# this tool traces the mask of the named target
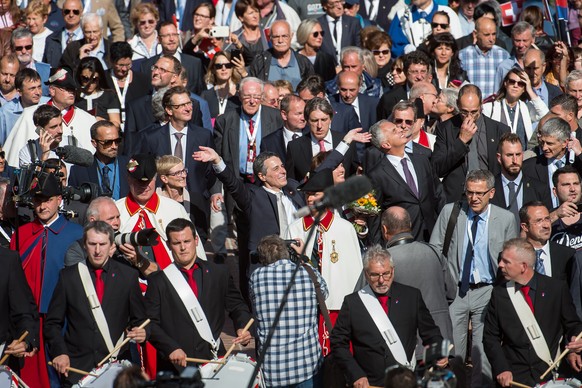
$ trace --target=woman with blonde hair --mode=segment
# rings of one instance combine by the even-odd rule
[[[33,59],[37,62],[41,62],[44,54],[46,38],[54,32],[44,26],[46,22],[47,22],[50,10],[50,6],[46,4],[41,0],[34,0],[29,2],[24,12],[25,14],[26,25],[33,35],[33,46],[34,44]]]
[[[297,42],[302,48],[298,52],[308,58],[314,67],[315,73],[321,75],[324,79],[324,81],[328,81],[336,77],[336,59],[331,55],[323,51],[321,48],[323,42],[324,32],[319,22],[315,19],[307,19],[302,21],[297,30]]]
[[[131,13],[131,21],[132,27],[136,33],[128,42],[131,46],[133,51],[132,61],[148,59],[161,53],[161,45],[159,45],[156,27],[159,21],[159,13],[157,8],[151,3],[141,3],[135,7]]]

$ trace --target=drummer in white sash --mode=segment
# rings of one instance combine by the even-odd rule
[[[367,250],[364,259],[364,271],[368,285],[360,291],[346,296],[331,336],[331,345],[332,353],[346,375],[348,385],[357,388],[365,388],[369,386],[384,386],[384,372],[387,367],[399,364],[414,369],[416,358],[414,354],[418,333],[425,345],[441,342],[442,336],[423,300],[419,290],[393,281],[395,268],[389,252],[376,245]],[[441,359],[437,365],[442,366],[446,365],[447,359]],[[353,356],[350,350],[350,340],[353,347]]]
[[[532,386],[540,382],[540,377],[555,359],[560,350],[562,336],[570,340],[566,347],[571,351],[567,356],[567,360],[576,371],[580,371],[582,366],[580,354],[582,347],[582,340],[574,341],[575,337],[582,331],[582,323],[577,316],[566,282],[545,276],[534,271],[536,256],[533,246],[525,239],[515,238],[505,242],[500,256],[499,271],[508,282],[494,287],[486,313],[483,343],[486,354],[491,364],[493,373],[499,385],[503,387],[509,387],[511,381]]]

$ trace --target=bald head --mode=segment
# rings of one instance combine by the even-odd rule
[[[360,84],[360,77],[357,73],[350,71],[342,71],[338,76],[338,80],[337,82],[340,96],[345,103],[351,105],[355,100],[359,92]]]
[[[270,35],[273,46],[274,54],[277,56],[283,55],[289,52],[290,48],[292,35],[290,26],[288,22],[284,20],[276,20],[271,26],[271,35]]]
[[[398,206],[392,206],[385,210],[383,214],[381,219],[382,225],[383,236],[386,241],[388,241],[395,235],[401,233],[410,233],[412,226],[411,219],[409,214],[406,209]]]
[[[474,32],[477,46],[484,52],[487,52],[492,49],[495,44],[497,31],[497,27],[495,23],[492,19],[486,18],[479,18],[475,23],[475,30]]]
[[[435,86],[431,82],[423,81],[414,84],[410,91],[410,100],[414,100],[420,98],[423,102],[423,111],[424,115],[422,115],[418,112],[419,119],[420,118],[431,113],[438,97],[437,91]]]

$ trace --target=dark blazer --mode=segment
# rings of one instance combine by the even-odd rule
[[[436,134],[436,140],[431,160],[439,178],[443,178],[442,182],[444,187],[447,203],[460,200],[464,190],[465,178],[468,171],[467,157],[469,150],[469,145],[462,142],[459,138],[460,129],[462,122],[462,118],[459,114],[450,119],[437,125]],[[500,168],[497,158],[498,141],[502,134],[510,131],[510,128],[506,125],[483,116],[485,121],[487,142],[487,158],[489,171],[496,175],[500,173]]]
[[[330,337],[332,353],[336,361],[344,372],[349,386],[362,377],[367,377],[370,385],[383,386],[386,368],[397,364],[382,335],[379,331],[359,296],[357,292],[345,297],[342,307]],[[388,316],[402,343],[408,359],[412,358],[417,342],[417,330],[424,345],[440,342],[442,338],[441,334],[423,300],[419,290],[393,281],[388,294]],[[350,350],[350,340],[353,347],[353,356]]]
[[[61,29],[54,32],[47,37],[45,41],[45,48],[42,60],[42,62],[47,63],[52,67],[50,68],[55,68],[59,66],[60,61],[63,54],[62,45],[62,34],[63,30]]]
[[[337,63],[336,57],[322,50],[318,50],[316,56],[313,66],[315,73],[321,75],[325,82],[329,81],[335,78],[337,74],[335,70]]]
[[[209,205],[210,189],[215,184],[215,178],[210,163],[202,163],[195,160],[190,156],[202,146],[214,148],[214,144],[211,133],[207,129],[197,126],[189,125],[188,130],[186,147],[183,151],[185,167],[188,169],[187,182],[187,188],[190,195],[190,213],[197,228],[203,239],[206,238],[209,226],[210,209]],[[159,128],[151,130],[143,135],[143,140],[140,151],[142,153],[149,153],[158,156],[169,155],[173,154],[170,140],[169,123]]]
[[[494,287],[486,313],[483,340],[484,349],[492,367],[493,377],[504,371],[512,371],[514,381],[533,386],[540,382],[539,378],[547,368],[547,364],[536,356],[530,342],[506,290],[505,283]],[[582,324],[578,319],[566,282],[535,273],[534,278],[537,283],[534,300],[534,314],[548,345],[551,354],[555,355],[559,348],[562,335],[569,339],[582,331]]]
[[[558,87],[545,81],[543,81],[545,84],[548,90],[548,103],[549,103],[556,97],[563,94],[562,90]]]
[[[355,111],[353,107],[342,103],[337,102],[332,99],[330,102],[334,112],[332,119],[330,128],[332,131],[344,134],[355,128],[358,128],[362,126]]]
[[[262,238],[268,235],[274,234],[279,235],[281,232],[279,226],[279,219],[276,196],[268,192],[261,186],[250,184],[245,184],[238,178],[238,174],[234,174],[228,167],[216,176],[223,183],[225,193],[229,192],[240,209],[246,215],[250,228],[248,232],[249,237],[248,242],[248,248],[250,252],[256,251],[256,247]],[[298,182],[288,177],[287,185],[282,189],[284,193],[298,209],[305,205],[305,201],[301,193],[297,191]]]
[[[394,107],[399,101],[408,99],[406,85],[397,85],[392,89],[381,96],[380,100],[377,104],[377,120],[386,119],[390,116]]]
[[[548,160],[543,154],[536,157],[528,159],[523,162],[523,166],[522,170],[524,175],[536,179],[541,182],[544,186],[546,191],[551,198],[552,195],[550,187],[550,181],[548,175]],[[582,154],[581,156],[575,157],[572,166],[577,170],[579,174],[582,174]],[[566,157],[566,164],[569,164],[569,159],[570,158]],[[548,209],[552,210],[552,205]]]
[[[523,193],[522,201],[522,205],[532,201],[541,201],[550,210],[553,208],[552,201],[547,187],[540,181],[534,178],[522,174],[522,184],[521,189]],[[498,174],[495,179],[495,194],[491,201],[491,203],[496,205],[504,209],[509,210],[508,208],[509,204],[506,202],[502,184],[501,174]]]
[[[375,20],[372,21],[375,22],[385,31],[388,31],[390,26],[390,19],[388,16],[392,7],[398,2],[395,0],[386,0],[379,2],[379,8]],[[366,7],[364,0],[359,0],[360,7],[358,13],[366,19],[370,19]]]
[[[377,114],[376,109],[377,99],[373,97],[359,93],[358,96],[358,104],[360,113],[359,120],[362,126],[363,131],[367,132],[371,126],[377,122]],[[343,104],[349,107],[349,105],[343,103],[339,94],[336,94],[329,99],[333,101],[338,104]]]
[[[200,59],[184,53],[181,53],[180,58],[180,64],[187,69],[188,81],[188,88],[196,94],[200,95],[201,92],[206,89],[205,83],[203,78],[205,73]],[[145,60],[141,64],[140,68],[142,73],[144,73],[151,80],[151,68],[157,61],[161,55],[159,54],[155,56]]]
[[[68,184],[76,187],[85,182],[99,183],[99,176],[97,159],[95,158],[91,167],[85,167],[77,165],[73,165],[70,170]],[[126,197],[129,192],[127,177],[127,169],[126,167],[129,160],[128,156],[119,155],[117,159],[119,172],[118,180],[119,178],[120,190],[120,198]]]
[[[415,196],[405,181],[387,158],[383,157],[378,166],[367,173],[376,192],[376,198],[383,211],[392,206],[399,206],[405,208],[410,215],[412,223],[412,229],[411,233],[417,241],[428,241],[439,213],[446,202],[439,179],[434,172],[429,160],[424,156],[413,154],[409,155],[416,173],[419,194],[419,198]],[[375,217],[372,223],[371,232],[377,242],[381,241],[380,227],[378,217]]]
[[[14,340],[20,337],[23,332],[28,330],[29,334],[24,341],[32,347],[39,348],[39,334],[40,330],[38,308],[35,301],[24,274],[19,256],[17,252],[4,248],[0,248],[0,262],[2,266],[2,271],[0,271],[0,317],[0,343],[6,342],[7,346]],[[20,363],[18,359],[14,357],[10,357],[8,361],[11,368],[19,369]]]
[[[132,71],[132,81],[129,86],[127,93],[125,102],[126,104],[126,110],[128,104],[133,101],[144,96],[149,94],[151,89],[151,79],[142,73],[136,71]],[[111,75],[111,72],[107,71],[106,74],[106,81],[109,89],[115,91],[115,89]]]
[[[168,357],[174,350],[181,349],[190,357],[205,358],[212,358],[211,346],[201,338],[179,296],[161,270],[148,277],[148,289],[145,297],[145,301],[148,317],[152,320],[150,341],[157,350],[157,370],[177,371],[174,365],[169,361]],[[214,337],[219,338],[225,322],[225,309],[234,323],[235,329],[243,328],[251,317],[249,310],[242,298],[239,290],[234,283],[227,266],[197,259],[196,263],[201,267],[201,277],[202,281],[198,283],[198,299],[210,326]]]
[[[564,281],[570,284],[571,280],[572,270],[575,259],[576,251],[575,249],[562,245],[553,241],[550,241],[550,249],[552,278]]]
[[[385,158],[385,154],[383,153],[375,147],[368,147],[365,151],[363,161],[362,159],[362,164],[365,174],[367,174],[372,170],[377,167],[382,159]],[[432,155],[432,151],[428,148],[421,145],[415,142],[412,142],[412,153],[406,152],[410,154],[415,154],[424,156],[430,160]]]
[[[140,149],[140,143],[145,140],[143,136],[143,130],[152,124],[156,122],[152,112],[152,94],[147,94],[133,101],[126,106],[127,111],[124,132],[123,154],[128,155],[132,155]],[[201,127],[203,126],[202,115],[198,101],[191,99],[193,106],[191,124]]]
[[[80,49],[85,43],[85,39],[81,39],[72,42],[68,45],[63,54],[60,61],[60,66],[68,67],[76,74],[77,69],[80,62]],[[104,45],[104,49],[105,53],[103,59],[109,69],[111,67],[110,54],[110,43],[107,39],[103,39]]]
[[[219,114],[219,103],[218,98],[214,89],[207,89],[203,91],[200,96],[207,101],[209,107],[211,118],[216,118]],[[233,96],[228,99],[226,105],[225,112],[240,107],[241,103],[237,96]]]
[[[341,25],[342,31],[341,43],[338,48],[334,46],[332,37],[333,31],[330,31],[329,25],[326,18],[327,15],[323,15],[317,18],[317,20],[320,24],[324,32],[325,32],[322,45],[320,50],[322,50],[335,58],[337,57],[336,50],[339,54],[342,48],[349,46],[360,46],[360,35],[361,27],[359,21],[354,17],[346,15],[342,15],[342,21]]]
[[[288,143],[287,151],[285,167],[287,171],[287,176],[298,181],[302,181],[311,169],[311,163],[314,155],[312,149],[311,132]],[[357,157],[355,154],[355,145],[351,144],[344,159],[343,163],[346,170],[346,176],[353,174],[356,168]],[[343,140],[343,134],[332,131],[332,144],[334,149]]]
[[[286,162],[286,158],[287,150],[284,139],[283,128],[279,128],[279,129],[272,133],[262,139],[260,148],[260,152],[264,152],[266,151],[273,152],[278,155],[284,165]]]
[[[71,365],[83,370],[92,370],[109,352],[97,326],[83,287],[77,265],[61,269],[60,277],[52,297],[44,324],[43,332],[51,358],[65,353],[70,357]],[[146,319],[145,308],[138,280],[138,271],[110,259],[105,265],[102,277],[104,281],[104,291],[102,307],[109,329],[113,343],[123,334],[126,328],[139,326]],[[74,383],[83,376],[72,373],[65,379],[69,384]],[[129,357],[129,350],[127,345],[121,349],[119,358],[123,359]],[[89,263],[87,262],[93,283],[96,276]]]

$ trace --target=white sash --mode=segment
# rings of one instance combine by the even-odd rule
[[[398,363],[412,370],[414,370],[416,363],[416,358],[414,352],[410,361],[407,360],[407,359],[404,347],[397,333],[388,317],[377,298],[374,294],[369,285],[368,285],[358,292],[358,294],[363,303],[389,348],[393,356]]]
[[[93,315],[100,332],[104,340],[109,352],[110,352],[122,342],[124,334],[122,333],[115,346],[113,344],[106,319],[100,303],[92,280],[87,266],[85,262],[78,262],[78,268],[79,274]],[[119,352],[119,348],[115,353],[112,354],[112,357],[116,357]]]
[[[199,334],[204,340],[210,344],[212,348],[212,352],[216,359],[220,343],[220,339],[214,339],[210,326],[203,310],[197,298],[185,278],[175,264],[171,264],[162,271],[179,296]]]
[[[516,292],[514,281],[509,281],[506,285],[506,289],[509,295],[511,301],[516,311],[520,321],[532,345],[537,356],[549,365],[552,365],[553,361],[546,341],[537,321],[522,292]]]

